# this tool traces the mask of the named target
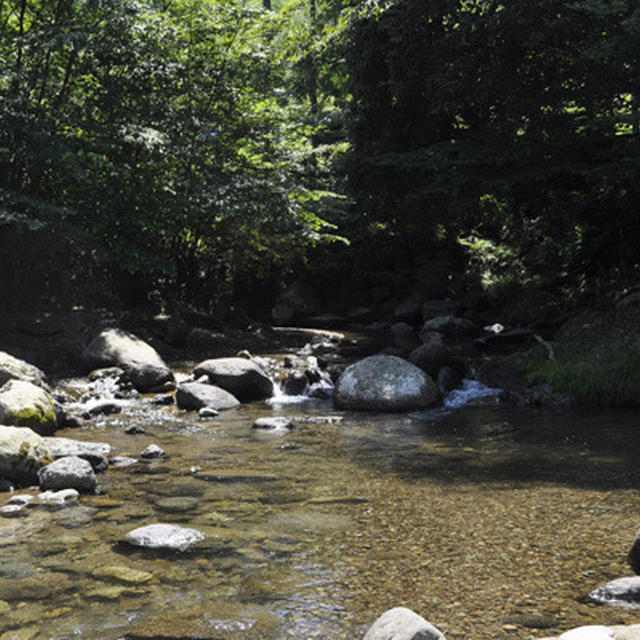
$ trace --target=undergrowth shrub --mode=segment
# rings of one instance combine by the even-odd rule
[[[572,343],[562,348],[553,360],[536,359],[528,363],[528,378],[530,382],[547,382],[557,391],[570,394],[580,404],[595,406],[640,406],[640,350],[637,344],[627,340],[621,340],[597,349],[583,344]]]

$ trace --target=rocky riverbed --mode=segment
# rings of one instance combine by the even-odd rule
[[[631,572],[625,561],[637,527],[637,457],[640,447],[633,413],[585,413],[567,408],[552,411],[499,404],[493,392],[476,407],[431,399],[392,414],[334,405],[331,391],[348,362],[334,354],[340,338],[319,331],[310,341],[274,358],[230,351],[220,357],[169,367],[143,344],[132,344],[152,361],[130,365],[111,354],[90,377],[64,377],[51,384],[37,367],[5,356],[5,386],[23,382],[42,390],[52,399],[37,406],[34,442],[16,452],[25,476],[4,476],[0,545],[7,560],[0,571],[1,639],[150,638],[354,638],[397,640],[407,637],[417,618],[370,627],[383,611],[402,605],[418,613],[448,638],[553,638],[575,627],[571,639],[635,638],[636,629],[612,628],[636,622],[635,600],[622,598],[624,607],[599,604],[589,593]],[[174,404],[183,385],[221,388],[236,400],[229,406],[217,406],[206,396],[194,405]],[[135,340],[128,333],[116,332],[115,340]],[[378,636],[380,627],[395,632]]]

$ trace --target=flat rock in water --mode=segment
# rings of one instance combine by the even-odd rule
[[[181,527],[176,525],[166,524],[152,524],[135,529],[125,535],[125,541],[134,546],[153,549],[182,551],[186,551],[191,545],[204,539],[204,534],[197,529]]]
[[[100,567],[90,572],[93,577],[106,580],[110,580],[126,584],[140,584],[148,582],[153,578],[153,574],[145,571],[139,570],[123,565],[109,565]]]
[[[191,607],[189,611],[167,611],[151,617],[145,617],[133,623],[125,636],[130,640],[184,640],[191,638],[201,640],[217,640],[235,638],[246,640],[263,640],[267,638],[276,638],[281,625],[281,618],[266,608],[248,604],[236,604],[222,600],[209,600],[204,608]]]
[[[165,497],[154,500],[154,504],[158,510],[167,513],[185,513],[194,510],[199,506],[200,502],[197,498],[185,496],[179,496],[175,497]]]
[[[247,471],[228,469],[200,469],[192,476],[195,478],[212,482],[271,482],[279,479],[278,476],[268,472],[255,471]]]
[[[81,456],[84,454],[102,456],[109,456],[114,448],[110,444],[101,442],[87,442],[61,437],[43,437],[44,441],[52,456],[56,458],[68,456]]]

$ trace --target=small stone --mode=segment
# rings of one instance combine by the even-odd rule
[[[7,518],[20,517],[26,515],[26,509],[25,505],[17,504],[10,504],[12,505],[7,505],[0,508],[0,516]]]
[[[129,466],[134,464],[138,462],[138,460],[127,456],[116,456],[110,459],[110,464],[114,467],[118,467],[120,468]]]
[[[125,429],[125,433],[129,435],[133,435],[142,434],[146,433],[145,429],[137,425],[133,425]]]
[[[153,459],[161,457],[165,455],[165,451],[162,448],[155,444],[150,444],[140,455],[141,457],[147,459]]]
[[[198,411],[199,417],[204,418],[215,417],[219,415],[219,412],[215,409],[211,407],[203,407]]]

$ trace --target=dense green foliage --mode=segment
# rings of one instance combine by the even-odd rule
[[[323,155],[312,145],[313,123],[306,118],[308,107],[287,91],[288,58],[276,40],[290,28],[287,15],[256,11],[240,2],[187,0],[160,5],[144,1],[101,2],[12,0],[1,4],[0,67],[5,70],[0,80],[0,226],[9,249],[11,239],[32,236],[37,247],[44,248],[53,234],[63,238],[63,250],[115,276],[134,277],[139,286],[162,285],[174,299],[183,297],[205,306],[208,300],[231,295],[234,283],[248,273],[254,281],[297,259],[329,229],[317,213],[326,193],[319,191],[316,176],[323,166]],[[4,253],[7,271],[13,266],[15,284],[20,288],[29,270],[20,251]],[[78,263],[66,266],[70,277],[83,270]]]
[[[382,223],[402,237],[445,238],[463,243],[485,287],[537,287],[563,297],[606,292],[609,287],[637,281],[640,265],[636,241],[640,233],[640,138],[638,102],[640,67],[637,44],[640,38],[640,9],[636,1],[556,0],[497,2],[485,0],[397,1],[380,18],[362,20],[352,32],[349,61],[355,118],[352,131],[355,149],[353,181],[363,213],[371,223]]]
[[[515,0],[506,4],[489,0],[270,0],[177,0],[161,3],[144,0],[3,0],[0,6],[0,263],[5,298],[40,289],[70,297],[85,289],[126,291],[131,282],[142,297],[155,290],[164,298],[212,309],[234,299],[266,304],[284,274],[304,264],[333,291],[337,281],[370,290],[375,282],[368,274],[397,270],[406,255],[417,256],[406,265],[416,273],[403,286],[417,285],[430,295],[450,295],[472,286],[506,295],[568,302],[634,284],[640,272],[636,238],[640,235],[640,59],[640,9],[633,0]],[[319,240],[351,239],[318,251]]]

